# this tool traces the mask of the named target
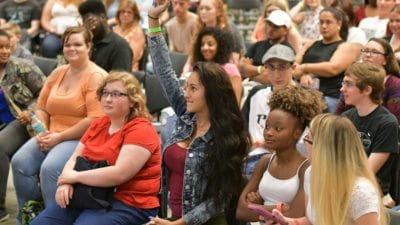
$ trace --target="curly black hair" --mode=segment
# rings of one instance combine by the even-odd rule
[[[300,87],[289,87],[275,91],[270,98],[268,103],[271,111],[275,109],[280,109],[291,114],[297,118],[302,130],[309,125],[310,121],[317,115],[322,113],[326,106],[325,102],[323,100],[322,93],[316,90]]]
[[[214,37],[217,43],[217,52],[213,60],[213,62],[220,64],[224,64],[229,62],[232,52],[233,52],[234,40],[232,33],[228,31],[221,29],[217,27],[205,27],[199,32],[192,49],[192,58],[194,63],[201,61],[206,61],[202,55],[201,50],[202,40],[204,36],[210,36]]]

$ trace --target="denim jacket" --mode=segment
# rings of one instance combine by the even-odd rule
[[[223,209],[216,209],[213,198],[203,201],[203,195],[207,184],[205,178],[201,178],[199,174],[200,168],[205,161],[205,155],[204,151],[206,144],[213,140],[209,130],[205,135],[197,138],[192,142],[187,151],[185,162],[183,182],[182,201],[183,218],[187,224],[194,225],[206,223],[209,219],[221,213]],[[155,72],[159,77],[161,83],[165,94],[168,100],[178,117],[171,139],[167,141],[166,147],[186,139],[192,134],[195,128],[196,120],[196,114],[186,112],[186,101],[175,72],[173,71],[171,62],[169,56],[169,51],[166,43],[162,35],[149,37],[149,44],[153,65]],[[163,180],[167,179],[168,175],[164,173]],[[166,182],[163,182],[164,189],[165,188]]]

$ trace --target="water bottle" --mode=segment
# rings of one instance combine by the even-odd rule
[[[38,134],[46,131],[48,129],[46,129],[44,124],[37,118],[34,112],[31,112],[31,125],[33,130],[35,134]]]

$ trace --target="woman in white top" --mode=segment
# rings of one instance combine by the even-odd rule
[[[344,117],[331,114],[323,114],[317,116],[312,120],[309,133],[304,139],[308,149],[309,157],[311,161],[312,169],[307,169],[305,176],[305,185],[307,212],[305,217],[297,219],[289,218],[284,218],[292,225],[320,224],[327,225],[382,225],[386,224],[386,217],[380,195],[380,190],[374,175],[369,166],[365,152],[357,131],[351,121]],[[273,213],[277,216],[282,215],[274,209]]]
[[[322,96],[318,91],[297,87],[287,87],[283,89],[275,90],[268,103],[271,110],[265,125],[264,134],[266,148],[275,150],[274,155],[266,155],[261,158],[256,167],[248,183],[242,192],[239,200],[236,215],[238,219],[251,222],[260,220],[258,214],[248,209],[247,205],[251,203],[260,204],[266,209],[270,211],[275,208],[280,209],[284,215],[295,217],[300,217],[305,215],[304,195],[303,185],[304,177],[304,173],[309,164],[306,158],[299,153],[296,148],[296,144],[300,138],[304,130],[314,116],[322,112],[323,109]]]
[[[46,31],[46,35],[41,45],[41,53],[44,57],[51,58],[56,58],[59,53],[61,53],[62,45],[61,40],[61,36],[67,28],[78,25],[78,21],[80,20],[80,16],[78,10],[79,4],[84,0],[47,0],[43,9],[41,17],[41,24],[42,28]]]

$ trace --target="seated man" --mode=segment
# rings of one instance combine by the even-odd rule
[[[195,32],[197,24],[197,15],[189,11],[190,4],[190,0],[173,0],[172,3],[173,9],[175,16],[170,20],[166,24],[166,30],[168,35],[169,45],[171,51],[182,53],[189,54],[190,48],[191,48],[192,38]]]
[[[355,106],[342,114],[350,119],[356,127],[358,131],[366,152],[370,166],[377,177],[383,194],[386,195],[389,191],[393,181],[391,174],[395,172],[396,162],[398,151],[398,123],[396,117],[388,111],[385,107],[381,106],[382,99],[381,94],[384,88],[383,85],[386,73],[382,67],[369,63],[354,63],[346,71],[341,90],[346,104]]]
[[[263,84],[269,83],[268,76],[264,72],[264,68],[262,60],[263,56],[273,45],[278,44],[284,44],[290,47],[290,45],[286,40],[287,33],[288,33],[291,26],[291,19],[287,13],[281,10],[272,11],[266,20],[267,25],[266,30],[268,39],[257,42],[250,47],[245,55],[245,57],[241,59],[240,63],[240,67],[241,73],[244,78],[250,78],[250,80],[256,81]]]
[[[104,4],[98,0],[92,0],[90,1],[86,1],[80,4],[79,8],[79,12],[83,20],[84,25],[93,33],[93,45],[92,49],[91,60],[108,72],[112,70],[121,70],[131,72],[133,53],[128,43],[121,37],[115,33],[108,27],[106,11]]]

